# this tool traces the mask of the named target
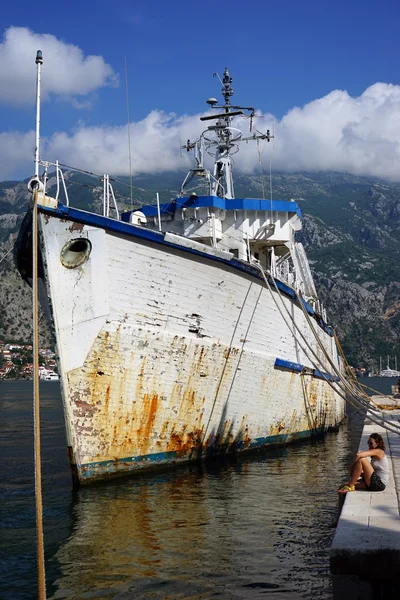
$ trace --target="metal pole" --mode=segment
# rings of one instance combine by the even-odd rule
[[[106,175],[106,216],[109,217],[110,205],[109,183],[109,177],[110,176]]]
[[[36,127],[35,150],[34,164],[35,176],[38,177],[39,175],[39,154],[40,132],[40,103],[41,81],[41,66],[43,63],[42,53],[39,49],[36,56],[37,74],[36,99]]]
[[[103,216],[107,216],[106,213],[106,176],[107,178],[106,174],[104,174],[103,183]]]
[[[161,222],[160,205],[159,197],[159,193],[156,193],[157,202],[158,220],[159,231],[161,232],[162,231]]]

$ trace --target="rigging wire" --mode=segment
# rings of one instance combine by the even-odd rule
[[[10,254],[13,249],[13,246],[11,246],[11,247],[6,253],[0,260],[0,265],[6,257]]]
[[[261,140],[257,139],[257,147],[258,155],[260,170],[260,174],[262,190],[263,197],[265,198],[266,194],[265,190],[264,179],[263,173],[262,160],[260,149],[260,141]]]
[[[127,117],[128,125],[128,138],[129,160],[129,166],[130,188],[130,208],[132,211],[133,203],[133,198],[132,175],[132,170],[131,147],[130,124],[129,102],[128,89],[128,80],[127,61],[125,55],[125,69],[126,91]]]

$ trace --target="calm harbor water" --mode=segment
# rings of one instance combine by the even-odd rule
[[[337,508],[337,487],[346,476],[347,463],[359,445],[363,416],[351,410],[340,431],[309,443],[222,461],[178,468],[174,471],[129,478],[72,491],[67,456],[59,386],[55,381],[41,384],[43,488],[46,561],[47,597],[55,600],[76,599],[226,599],[278,598],[282,600],[306,598],[328,600],[332,598],[328,555]],[[0,384],[0,597],[5,600],[27,600],[37,597],[33,448],[32,381],[11,381]],[[362,382],[384,393],[390,393],[391,379],[363,379]]]

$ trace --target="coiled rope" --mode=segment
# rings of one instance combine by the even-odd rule
[[[32,224],[32,243],[33,265],[32,290],[33,310],[33,387],[34,443],[35,492],[36,508],[37,557],[38,589],[38,600],[46,600],[45,572],[44,551],[43,522],[42,488],[41,465],[40,415],[39,376],[38,307],[38,211],[37,207],[38,201],[38,191],[36,187],[33,197]]]

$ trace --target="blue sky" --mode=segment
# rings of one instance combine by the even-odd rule
[[[73,159],[72,147],[80,143],[78,157],[90,166],[88,155],[95,148],[93,163],[102,163],[101,140],[114,152],[117,144],[123,145],[126,112],[124,56],[128,64],[130,110],[133,132],[138,171],[150,162],[158,131],[163,138],[160,151],[166,152],[167,141],[179,145],[179,136],[196,135],[193,120],[185,118],[207,110],[205,100],[211,95],[219,97],[220,85],[211,74],[228,66],[234,79],[235,102],[256,106],[266,118],[258,123],[260,128],[276,123],[277,166],[292,168],[340,168],[338,157],[344,147],[356,150],[342,167],[352,172],[395,177],[395,169],[368,167],[364,148],[370,135],[372,145],[377,136],[376,123],[380,123],[378,156],[400,158],[390,122],[398,122],[399,50],[400,8],[397,2],[356,1],[348,2],[296,1],[291,0],[218,3],[204,0],[200,3],[151,0],[144,2],[99,0],[95,3],[73,1],[60,4],[44,0],[39,4],[17,0],[11,3],[3,3],[0,19],[1,46],[0,103],[0,132],[4,167],[0,171],[0,179],[29,175],[29,132],[34,128],[34,90],[30,75],[35,73],[34,42],[41,43],[44,54],[43,81],[49,83],[64,69],[63,81],[50,88],[42,106],[42,132],[45,150],[60,152],[59,160]],[[329,142],[343,145],[332,154],[332,161],[313,158],[297,161],[289,150],[295,139],[296,150],[304,155],[305,150],[296,138],[301,135],[312,145],[314,132],[325,128]],[[82,53],[67,65],[55,64],[56,41],[61,63],[63,53],[74,46]],[[153,170],[178,167],[172,157],[160,157],[155,150]],[[83,67],[88,56],[98,56],[93,82],[86,85],[90,66]],[[336,119],[342,135],[337,139],[324,119],[324,108],[333,129]],[[374,100],[357,101],[372,86]],[[53,43],[42,43],[44,33],[53,36]],[[80,79],[75,82],[75,63],[81,67]],[[331,96],[334,91],[347,91],[347,96]],[[393,84],[389,87],[373,88],[376,83]],[[242,168],[252,169],[250,156]],[[111,161],[109,171],[115,170],[117,161]],[[308,113],[315,110],[315,125]],[[319,99],[325,99],[322,106],[314,104]],[[329,152],[329,145],[321,143],[324,150]],[[54,62],[49,67],[49,51]],[[177,117],[164,117],[173,112]],[[336,107],[331,114],[332,100]]]

